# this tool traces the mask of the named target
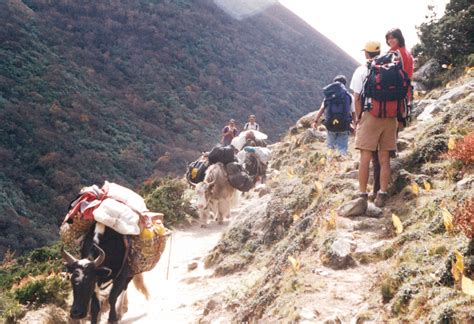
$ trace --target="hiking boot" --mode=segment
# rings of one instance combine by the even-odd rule
[[[372,202],[374,201],[376,197],[376,193],[374,192],[370,192],[372,193],[368,194],[368,200]]]
[[[363,193],[359,192],[359,193],[352,195],[351,200],[354,200],[360,198],[365,198],[363,199],[368,200],[368,195],[367,193]]]
[[[375,206],[380,207],[378,208],[384,207],[386,202],[388,198],[388,193],[378,191],[374,202]]]

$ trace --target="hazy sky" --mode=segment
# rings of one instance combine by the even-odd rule
[[[416,26],[426,21],[425,17],[428,13],[428,5],[434,5],[438,16],[442,14],[449,0],[334,0],[280,0],[281,3],[302,18],[316,29],[334,42],[341,48],[358,61],[363,63],[364,57],[361,50],[367,40],[379,40],[382,44],[382,51],[388,50],[384,38],[386,32],[390,29],[396,27],[400,28],[405,38],[407,48],[411,49],[417,42]]]

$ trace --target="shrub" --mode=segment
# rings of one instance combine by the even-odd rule
[[[186,189],[186,185],[182,180],[175,178],[165,178],[163,179],[155,179],[147,182],[142,189],[142,194],[145,200],[146,205],[151,211],[160,212],[165,215],[165,224],[175,224],[184,219],[189,203],[183,197],[184,190]]]
[[[69,284],[67,280],[59,275],[52,275],[45,278],[38,279],[34,279],[14,290],[15,299],[20,303],[25,305],[29,305],[31,304],[37,306],[43,304],[55,304],[59,306],[64,305],[69,291]]]
[[[59,243],[49,247],[44,247],[34,250],[29,254],[7,263],[3,263],[0,267],[0,291],[10,289],[14,284],[18,284],[22,279],[28,276],[36,276],[40,275],[60,272],[63,269],[62,258],[60,254],[60,246]]]
[[[463,162],[464,165],[468,165],[474,163],[474,132],[472,132],[467,135],[461,140],[457,141],[453,149],[448,151],[447,156],[449,157]]]
[[[15,323],[17,319],[22,317],[26,309],[20,305],[16,299],[9,293],[0,293],[0,321],[3,321],[5,323]]]
[[[457,207],[454,213],[454,223],[468,238],[473,239],[474,237],[474,198],[471,197],[470,199],[466,200]]]
[[[411,156],[408,164],[412,167],[416,167],[421,165],[425,163],[439,160],[442,156],[448,149],[448,136],[442,134],[434,135],[433,137],[425,139],[418,145],[416,149]]]

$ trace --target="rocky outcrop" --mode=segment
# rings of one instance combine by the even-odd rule
[[[355,261],[352,256],[351,253],[355,250],[356,246],[351,237],[347,235],[337,234],[337,232],[332,236],[328,237],[321,247],[320,257],[322,264],[326,266],[336,270],[345,269],[356,265]]]
[[[69,317],[66,311],[56,306],[52,305],[49,305],[36,310],[28,312],[25,317],[18,321],[19,324],[36,324],[40,323],[45,324],[64,324],[68,323],[67,317]]]
[[[432,119],[432,117],[438,113],[447,111],[452,108],[452,104],[457,102],[464,98],[473,96],[474,84],[474,79],[464,84],[448,89],[447,88],[440,98],[426,106],[421,114],[416,118],[420,121],[424,121]]]
[[[312,128],[308,128],[303,134],[299,140],[300,144],[309,144],[317,141],[321,142],[325,142],[327,137],[327,133],[322,131],[316,130]]]
[[[437,75],[441,71],[441,67],[438,61],[434,59],[430,59],[413,74],[412,80],[416,82],[417,88],[419,90],[423,90],[427,89],[433,77]]]
[[[367,199],[362,198],[358,198],[353,200],[352,200],[345,203],[340,206],[338,210],[339,215],[345,217],[351,217],[364,215],[366,211],[368,206]]]
[[[296,126],[298,128],[310,128],[315,119],[318,112],[319,111],[314,111],[307,114],[302,117],[297,121]]]

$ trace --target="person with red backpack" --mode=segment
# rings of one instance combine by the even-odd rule
[[[410,52],[406,49],[405,44],[405,40],[401,31],[399,28],[395,28],[388,31],[385,36],[386,42],[390,48],[390,52],[397,52],[401,60],[403,70],[407,73],[409,79],[411,80],[413,75],[414,69],[414,62],[413,57]],[[413,89],[410,85],[406,100],[407,98],[407,106],[411,105],[413,94]]]
[[[328,148],[335,150],[337,149],[342,155],[348,155],[348,143],[351,127],[351,121],[355,126],[356,119],[354,101],[353,97],[345,87],[347,81],[345,75],[339,75],[334,78],[332,83],[326,86],[323,90],[324,96],[324,100],[320,108],[313,124],[313,128],[315,128],[323,113],[325,113],[325,120],[324,124],[327,130],[327,142]]]
[[[403,121],[406,116],[407,107],[406,100],[410,87],[410,79],[404,68],[403,58],[401,52],[391,50],[387,54],[378,56],[376,52],[380,52],[380,42],[370,42],[366,44],[365,53],[368,60],[367,65],[358,68],[355,72],[350,86],[354,90],[356,101],[356,109],[359,119],[356,135],[356,147],[361,153],[359,168],[359,196],[368,199],[367,186],[369,171],[369,164],[373,155],[378,154],[374,160],[374,176],[375,182],[374,189],[378,189],[375,198],[375,205],[383,208],[388,197],[387,189],[390,177],[390,152],[396,151],[396,141],[398,121]],[[393,30],[386,34],[396,37],[398,41],[393,41],[393,45],[404,46],[404,40],[400,30]],[[380,164],[379,183],[378,182],[377,157]]]
[[[385,36],[386,42],[392,52],[398,52],[399,57],[400,57],[403,69],[411,80],[414,68],[412,55],[408,51],[405,46],[405,41],[400,29],[396,28],[388,31]],[[377,151],[372,154],[372,160],[374,179],[373,192],[368,196],[371,200],[375,199],[378,191],[380,190],[380,164],[378,158],[378,153]],[[404,115],[399,118],[397,133],[406,126],[406,121],[409,116],[409,112],[411,111],[413,94],[413,88],[411,85],[408,90],[409,90],[404,103],[405,104]],[[390,158],[396,157],[396,150],[390,152]]]

